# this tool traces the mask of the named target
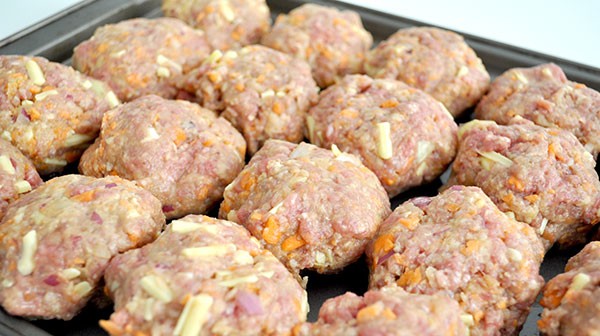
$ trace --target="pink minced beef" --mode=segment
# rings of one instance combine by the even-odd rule
[[[26,193],[40,186],[43,182],[36,170],[32,162],[17,149],[8,142],[0,138],[0,219],[3,217],[7,209],[8,205],[16,200]]]
[[[178,18],[191,26],[204,31],[210,45],[214,49],[226,50],[233,49],[260,42],[262,36],[269,31],[271,22],[269,9],[265,0],[162,0],[162,9],[165,16]]]
[[[475,111],[475,116],[480,119],[494,120],[500,124],[508,124],[511,119],[517,116],[530,120],[541,126],[554,128],[558,127],[573,133],[596,158],[600,150],[600,93],[579,83],[569,81],[561,68],[554,64],[548,63],[529,68],[515,68],[507,71],[493,81],[489,93],[482,98]]]
[[[399,30],[369,52],[365,65],[367,74],[376,78],[388,78],[400,80],[411,86],[424,90],[446,106],[452,115],[458,116],[466,109],[475,105],[488,89],[490,78],[482,62],[475,53],[465,42],[463,37],[453,32],[431,27],[413,27]]]
[[[600,329],[600,282],[600,242],[591,242],[580,252],[569,260],[565,269],[565,273],[559,274],[548,282],[544,289],[540,303],[544,308],[541,319],[537,322],[541,335],[550,336],[567,336],[596,335]]]
[[[383,223],[377,235],[369,245],[366,252],[371,271],[370,276],[370,288],[375,289],[387,286],[399,286],[411,293],[424,294],[445,293],[452,296],[459,304],[464,314],[463,319],[470,328],[471,335],[517,335],[544,282],[538,271],[544,255],[542,242],[531,227],[509,217],[498,209],[494,204],[480,189],[475,187],[454,186],[435,197],[420,197],[411,199],[398,207]]]
[[[179,93],[175,85],[179,76],[201,63],[209,54],[211,49],[208,45],[205,34],[188,26],[180,20],[171,18],[159,18],[153,19],[135,18],[103,26],[97,29],[92,37],[78,45],[74,50],[73,59],[74,68],[93,77],[106,81],[112,88],[121,100],[128,101],[149,94],[154,94],[167,98],[173,98]]]
[[[296,327],[294,335],[299,336],[414,336],[468,336],[468,331],[461,318],[461,310],[456,301],[441,293],[436,293],[432,295],[410,294],[399,288],[393,287],[386,287],[379,290],[370,290],[362,297],[350,292],[325,301],[319,312],[319,319],[314,323],[306,323]]]
[[[456,132],[458,128],[452,117],[443,105],[421,90],[415,89],[399,81],[388,79],[373,79],[364,75],[350,75],[321,92],[318,103],[310,109],[307,118],[308,137],[312,143],[325,148],[331,148],[334,144],[342,151],[351,153],[360,157],[365,165],[377,175],[391,198],[409,188],[435,179],[444,172],[456,154],[457,142]]]
[[[148,192],[129,181],[116,177],[98,179],[79,175],[65,175],[51,180],[11,204],[0,226],[0,303],[8,313],[29,318],[70,320],[84,307],[96,289],[111,258],[120,253],[141,246],[154,240],[166,223],[160,207],[160,202]]]
[[[263,46],[253,45],[234,51],[223,53],[216,51],[198,67],[185,76],[180,85],[183,90],[195,96],[192,100],[196,101],[206,108],[219,112],[243,134],[248,146],[248,152],[253,155],[264,143],[267,139],[279,139],[297,143],[303,139],[305,113],[312,103],[317,100],[318,89],[310,73],[310,67],[304,61]]]
[[[108,321],[101,321],[100,325],[112,335],[289,335],[293,326],[306,320],[308,309],[307,294],[298,281],[270,252],[266,250],[242,227],[234,223],[202,216],[191,215],[172,222],[155,242],[144,247],[115,257],[107,269],[105,277],[107,292],[115,300],[115,311]]]
[[[31,160],[40,174],[45,175],[62,171],[68,163],[76,162],[85,149],[97,137],[104,112],[120,103],[106,84],[79,73],[67,66],[38,57],[0,55],[0,136],[14,145],[27,157]]]
[[[106,113],[104,119],[100,136],[96,141],[83,155],[78,168],[83,174],[97,177],[115,175],[134,181],[157,197],[163,203],[163,210],[167,218],[176,218],[192,213],[205,213],[221,200],[224,188],[236,177],[243,167],[246,147],[244,140],[237,130],[225,119],[217,117],[215,113],[190,102],[169,100],[152,95],[139,98]]]
[[[363,165],[357,157],[350,154],[336,153],[305,143],[299,145],[277,140],[268,140],[263,148],[257,152],[237,178],[226,188],[219,215],[244,226],[293,272],[305,269],[312,269],[322,273],[334,272],[355,261],[361,256],[367,243],[375,234],[382,221],[390,212],[389,198],[375,175]]]
[[[459,131],[459,150],[452,167],[452,173],[448,183],[479,186],[501,210],[532,226],[543,239],[547,249],[555,242],[563,246],[585,243],[586,233],[591,231],[594,225],[600,221],[600,183],[593,158],[570,132],[559,129],[547,129],[520,118],[516,118],[507,126],[498,125],[492,121],[472,121],[462,126]]]
[[[356,12],[347,10],[341,11],[335,8],[322,6],[314,4],[304,4],[286,14],[282,14],[277,18],[272,30],[263,37],[261,43],[267,46],[305,60],[310,64],[313,76],[320,87],[324,88],[334,83],[339,79],[347,74],[363,73],[363,64],[365,57],[373,42],[371,34],[363,28],[360,16]]]

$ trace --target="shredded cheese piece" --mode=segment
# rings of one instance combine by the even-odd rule
[[[468,327],[474,326],[475,322],[473,316],[470,314],[461,314],[460,317],[464,324]]]
[[[236,264],[241,265],[250,265],[254,263],[254,259],[248,251],[243,250],[239,250],[234,253],[234,255],[233,259]]]
[[[313,142],[314,142],[314,133],[315,121],[313,117],[309,115],[306,118],[307,125],[308,131],[308,136],[310,141]]]
[[[507,255],[510,260],[514,262],[518,262],[522,261],[523,257],[521,252],[517,250],[512,248],[508,248],[507,251]]]
[[[219,285],[225,287],[233,287],[239,284],[246,283],[253,283],[258,282],[259,278],[255,275],[247,275],[249,276],[245,276],[231,279],[225,280],[219,282]]]
[[[36,61],[29,59],[25,64],[26,69],[28,73],[28,75],[35,85],[43,85],[46,81],[46,80],[42,71],[40,67]]]
[[[169,69],[163,66],[159,66],[156,71],[157,76],[162,78],[166,78],[170,77],[171,74]]]
[[[16,172],[9,157],[5,155],[1,155],[0,158],[0,168],[6,172],[7,174],[14,175]]]
[[[232,8],[228,1],[220,1],[220,11],[226,21],[230,22],[234,21],[235,17],[235,13],[234,13]]]
[[[44,163],[49,165],[58,166],[66,166],[68,162],[66,160],[62,159],[50,158],[48,158],[43,160]]]
[[[14,186],[17,192],[20,194],[28,192],[32,190],[32,188],[29,182],[25,180],[22,180],[15,183]]]
[[[119,99],[117,97],[113,91],[108,91],[105,97],[108,103],[110,108],[113,108],[119,105],[120,103]]]
[[[213,298],[205,294],[200,294],[190,298],[187,302],[178,320],[173,333],[176,336],[198,336],[204,324],[208,319],[210,309],[213,303]]]
[[[140,281],[140,286],[149,294],[158,300],[167,303],[172,300],[173,296],[172,292],[167,283],[161,277],[154,275],[149,275],[143,277]]]
[[[68,147],[78,146],[87,143],[91,142],[94,138],[94,137],[88,135],[75,133],[68,136],[65,141],[65,146]]]
[[[337,157],[341,155],[342,153],[339,148],[338,148],[336,144],[332,144],[331,149],[331,150],[333,153],[335,157]]]
[[[77,269],[75,268],[67,268],[62,271],[62,274],[65,279],[70,280],[74,279],[80,276],[81,272]]]
[[[479,155],[499,164],[505,167],[510,167],[513,163],[513,161],[505,156],[501,154],[494,151],[488,152],[481,152],[476,150],[476,151]]]
[[[378,135],[377,146],[377,153],[379,157],[385,160],[390,159],[393,154],[392,145],[392,141],[390,136],[390,132],[391,126],[389,122],[382,122],[377,124]]]
[[[174,220],[171,224],[172,231],[178,233],[183,233],[181,234],[192,232],[198,230],[202,230],[209,233],[218,233],[217,227],[207,224],[203,224],[192,222],[185,221],[181,220]]]
[[[159,139],[160,137],[158,133],[154,127],[148,127],[146,131],[146,136],[141,140],[141,144],[142,143],[153,141]]]
[[[31,274],[35,266],[34,259],[35,254],[37,249],[37,234],[35,230],[31,230],[26,234],[24,235],[22,239],[21,256],[17,264],[17,269],[21,275],[26,276]]]
[[[524,84],[528,84],[528,80],[527,79],[521,72],[517,71],[516,70],[514,74],[517,79]]]
[[[196,257],[194,258],[211,257],[223,256],[236,251],[236,246],[233,244],[223,244],[221,245],[217,245],[198,247],[186,248],[182,250],[182,254],[187,257]]]
[[[172,67],[176,69],[179,72],[183,71],[182,70],[182,66],[178,63],[168,58],[163,55],[159,54],[156,59],[156,61],[159,65],[163,66],[167,65]]]
[[[261,93],[261,98],[264,99],[266,98],[275,96],[275,92],[273,90],[269,89],[270,90],[267,90]]]
[[[73,287],[73,292],[76,296],[80,298],[83,297],[91,292],[93,288],[92,287],[87,281],[84,281],[79,283]]]
[[[591,277],[588,275],[584,273],[579,273],[573,278],[568,290],[569,292],[578,291],[582,289],[591,281]]]
[[[468,67],[467,67],[463,65],[463,66],[460,67],[457,73],[457,77],[462,77],[468,74],[469,72],[469,71]]]
[[[546,227],[548,223],[548,219],[544,218],[543,217],[539,230],[540,235],[543,235],[545,231]]]
[[[48,96],[57,95],[59,91],[55,90],[48,90],[35,95],[34,97],[36,101],[41,101],[48,97]]]

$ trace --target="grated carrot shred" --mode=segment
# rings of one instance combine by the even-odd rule
[[[302,238],[296,235],[289,237],[285,239],[281,245],[282,250],[286,252],[289,252],[299,248],[305,245],[306,243]]]
[[[270,216],[267,220],[264,228],[262,232],[262,236],[265,241],[270,244],[277,244],[281,238],[281,233],[279,229],[280,224],[279,223],[275,216]]]

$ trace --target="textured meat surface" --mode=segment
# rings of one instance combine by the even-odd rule
[[[260,244],[242,227],[234,223],[202,216],[191,215],[172,222],[155,242],[140,249],[131,251],[113,259],[106,272],[105,278],[109,295],[115,299],[115,310],[109,321],[101,321],[101,326],[113,335],[289,335],[293,326],[306,320],[308,305],[306,292],[292,274],[269,252],[261,248]]]
[[[465,42],[462,36],[452,32],[432,27],[413,27],[399,30],[368,53],[365,67],[368,75],[378,78],[390,78],[402,81],[409,85],[425,91],[444,104],[455,117],[460,114],[466,109],[475,105],[488,89],[490,78],[482,62],[475,53]]]
[[[509,126],[502,126],[490,121],[473,121],[462,126],[459,131],[460,139],[458,155],[453,164],[449,184],[475,185],[481,188],[502,211],[512,213],[516,219],[532,226],[545,241],[547,249],[556,241],[563,246],[585,243],[586,235],[600,219],[600,183],[593,158],[572,134],[564,130],[543,128],[523,119],[516,119]]]
[[[591,242],[579,253],[570,259],[565,269],[565,273],[560,274],[548,282],[544,289],[541,304],[544,308],[538,326],[542,335],[551,336],[565,336],[596,335],[600,330],[600,284],[600,242]]]
[[[456,301],[441,293],[430,295],[410,294],[401,289],[392,287],[386,287],[379,290],[369,291],[362,297],[349,292],[326,301],[319,311],[319,320],[315,323],[306,323],[298,327],[295,334],[299,336],[368,336],[372,335],[383,336],[468,336],[468,331],[461,319],[461,311]]]
[[[510,120],[516,116],[520,116],[544,127],[561,128],[571,132],[585,145],[586,149],[596,157],[600,151],[600,93],[579,83],[569,81],[561,68],[554,64],[550,63],[528,68],[517,68],[509,70],[494,80],[488,93],[477,106],[475,113],[476,118],[494,120],[501,124],[508,124]]]
[[[444,106],[427,94],[396,80],[384,79],[373,79],[364,75],[349,75],[338,83],[329,87],[321,93],[318,103],[310,109],[307,117],[308,135],[312,143],[325,148],[330,148],[335,144],[339,149],[359,156],[365,165],[377,175],[391,198],[409,188],[433,180],[445,171],[456,153],[457,143],[456,133],[458,128],[453,119]],[[389,135],[382,133],[381,128],[389,124]],[[385,152],[382,148],[388,142],[392,153]]]
[[[371,34],[364,29],[359,15],[352,11],[340,11],[334,8],[311,4],[305,4],[293,10],[288,14],[280,15],[269,33],[264,36],[261,43],[267,46],[305,60],[310,64],[313,76],[320,87],[327,87],[342,77],[347,74],[362,73],[365,56],[373,41]]]
[[[73,59],[74,68],[93,77],[106,81],[112,88],[120,99],[128,101],[147,94],[154,94],[167,98],[174,98],[178,92],[175,86],[177,78],[199,63],[210,54],[210,50],[205,35],[202,31],[193,29],[179,20],[171,18],[159,18],[153,19],[137,18],[106,25],[97,29],[92,37],[78,45],[74,50]]]
[[[144,96],[110,111],[105,115],[100,137],[83,155],[79,167],[83,174],[97,177],[115,175],[134,181],[157,197],[162,203],[165,214],[169,219],[193,213],[205,213],[221,199],[224,188],[234,179],[244,166],[245,148],[244,138],[225,119],[217,117],[215,113],[190,102],[168,100],[155,96]]]
[[[204,107],[219,112],[241,132],[246,140],[250,154],[255,153],[267,139],[280,139],[298,143],[303,139],[304,121],[306,112],[312,103],[317,100],[318,89],[310,73],[310,67],[303,61],[266,47],[256,45],[246,47],[236,51],[230,51],[223,54],[217,50],[197,68],[184,77],[180,85],[183,90],[194,94],[197,101]]]
[[[44,175],[61,171],[69,163],[77,161],[84,150],[96,137],[99,131],[103,113],[120,103],[107,85],[83,75],[64,65],[38,57],[0,55],[0,134],[3,139],[9,141],[31,160],[40,174]]]
[[[178,18],[191,26],[204,31],[209,44],[214,49],[227,50],[258,43],[263,35],[269,31],[271,22],[269,8],[264,0],[163,0],[162,9],[165,16]]]
[[[349,154],[339,154],[304,143],[298,145],[276,140],[269,140],[253,158],[236,179],[226,188],[219,216],[243,225],[293,272],[308,268],[323,273],[336,271],[358,259],[363,252],[367,243],[375,234],[381,222],[390,212],[389,200],[385,191],[373,173],[363,166],[358,158]]]
[[[9,204],[17,199],[22,195],[40,186],[43,182],[35,169],[32,162],[22,154],[19,150],[3,139],[0,139],[0,219],[3,217]]]
[[[98,179],[79,175],[67,175],[52,179],[10,205],[0,225],[0,302],[8,313],[25,317],[47,319],[56,318],[69,320],[83,308],[99,282],[110,259],[119,253],[141,246],[155,239],[163,227],[165,220],[160,208],[160,202],[148,192],[129,181],[116,177]]]
[[[528,314],[530,308],[543,284],[539,269],[544,253],[542,242],[531,227],[524,223],[518,222],[501,212],[481,190],[475,187],[454,186],[434,198],[422,197],[412,199],[399,206],[383,223],[376,237],[369,245],[366,252],[371,269],[370,288],[374,289],[386,286],[399,286],[412,293],[427,294],[443,292],[453,296],[463,310],[472,335],[517,335]]]

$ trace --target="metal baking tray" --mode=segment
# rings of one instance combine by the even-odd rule
[[[90,37],[98,26],[134,17],[159,17],[161,0],[99,0],[85,3],[47,20],[37,25],[37,29],[30,29],[10,38],[0,41],[0,54],[16,54],[39,55],[58,62],[69,63],[73,48],[82,41]],[[482,59],[493,78],[511,67],[527,67],[548,62],[553,62],[560,66],[571,80],[580,82],[600,91],[600,69],[588,66],[466,34],[459,31]],[[98,320],[108,318],[112,310],[95,308],[90,305],[79,315],[71,321],[27,321],[20,318],[9,316],[0,308],[0,335],[13,336],[38,336],[61,335],[69,336],[90,335],[107,335],[98,327]],[[321,275],[311,272],[303,272],[309,277],[308,286],[310,308],[309,321],[316,320],[319,308],[326,299],[350,291],[360,294],[367,290],[368,270],[363,259],[335,275]],[[356,11],[361,15],[364,25],[373,35],[376,43],[386,38],[400,28],[427,25],[420,22],[332,0],[318,0],[310,2]],[[552,249],[547,255],[540,272],[546,280],[563,271],[566,261],[579,250],[567,250]],[[441,178],[427,185],[412,189],[399,195],[392,200],[392,208],[412,197],[436,195],[438,189],[447,178],[448,171]],[[267,0],[274,17],[280,13],[284,13],[309,1],[301,0]],[[525,325],[520,335],[532,336],[538,334],[536,323],[542,310],[537,302],[533,307]],[[456,121],[460,123],[469,120],[468,116]]]

